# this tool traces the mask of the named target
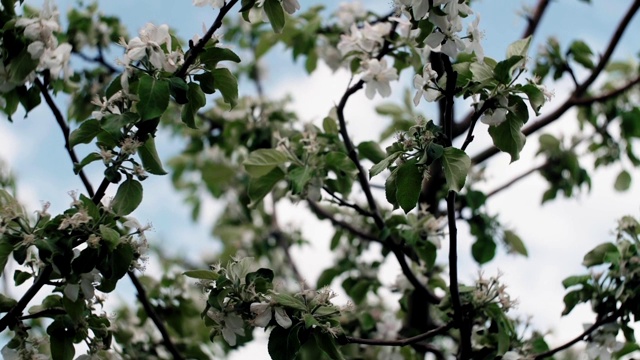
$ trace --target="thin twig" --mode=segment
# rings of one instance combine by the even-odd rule
[[[231,0],[220,9],[219,13],[214,22],[204,35],[186,54],[184,62],[180,68],[176,71],[175,76],[181,78],[185,77],[190,66],[194,64],[199,54],[203,51],[205,46],[215,33],[222,25],[223,18],[228,12],[239,0]]]
[[[94,62],[99,64],[103,66],[107,70],[109,74],[113,74],[118,72],[118,69],[114,66],[110,64],[104,59],[101,47],[98,47],[98,56],[92,57],[86,54],[81,52],[75,51],[73,53],[84,60],[88,62]]]
[[[340,197],[339,197],[332,191],[326,186],[323,186],[323,190],[324,190],[336,201],[338,205],[348,207],[353,209],[360,214],[366,217],[372,217],[372,213],[369,213],[371,212],[365,210],[356,204],[353,204],[346,201]]]
[[[470,359],[472,350],[471,343],[471,326],[462,312],[462,307],[459,292],[457,254],[457,239],[456,212],[455,208],[456,198],[456,191],[449,190],[447,197],[447,211],[449,234],[449,264],[450,290],[455,326],[460,329],[460,346],[459,353],[461,359]],[[454,99],[456,92],[457,72],[455,72],[448,57],[443,57],[443,64],[447,77],[445,92],[445,98],[446,102],[443,116],[444,120],[443,126],[450,147],[451,143],[454,123],[453,118],[453,113]],[[472,135],[470,130],[468,139]]]
[[[74,165],[80,162],[73,148],[71,147],[69,138],[70,134],[70,130],[66,123],[64,117],[53,100],[49,93],[46,85],[37,77],[34,82],[39,89],[52,112],[63,134],[65,141],[65,148]],[[86,175],[81,168],[78,173],[78,174],[86,190],[89,197],[93,197],[94,194],[92,186]]]
[[[46,283],[53,272],[52,266],[47,266],[43,268],[31,287],[30,287],[20,299],[15,306],[10,309],[5,316],[0,319],[0,334],[8,327],[12,327],[17,322],[23,311],[29,303]]]
[[[352,224],[339,220],[331,213],[312,200],[307,200],[308,203],[312,211],[318,215],[327,219],[334,225],[344,229],[355,236],[364,240],[382,243],[381,239],[356,228]]]
[[[537,5],[531,17],[527,17],[528,24],[521,38],[523,39],[529,36],[534,36],[538,28],[542,18],[547,9],[550,4],[551,0],[539,0]],[[461,135],[471,126],[473,117],[474,115],[474,111],[470,111],[465,117],[462,121],[455,123],[453,131],[453,136],[456,138]]]
[[[535,355],[534,359],[542,359],[553,356],[555,354],[572,346],[583,339],[601,326],[605,324],[616,320],[623,315],[623,311],[620,309],[615,312],[609,316],[597,321],[591,326],[585,330],[579,335],[573,339],[562,345],[548,351]]]
[[[488,198],[504,190],[513,185],[517,182],[536,172],[541,170],[549,164],[545,163],[541,165],[533,168],[525,172],[499,187],[487,193],[486,194],[487,199]]]
[[[142,304],[147,314],[152,320],[160,332],[165,346],[175,359],[184,359],[173,343],[169,334],[163,322],[150,304],[146,291],[137,277],[132,271],[128,271],[128,275],[137,291],[138,292],[137,297]]]
[[[581,102],[580,100],[605,67],[618,44],[623,34],[633,17],[640,7],[640,0],[635,0],[617,27],[606,49],[599,62],[590,74],[590,75],[581,85],[576,88],[572,94],[561,106],[551,113],[528,126],[521,131],[526,136],[527,136],[548,125],[555,121],[569,109]],[[478,164],[485,161],[500,152],[496,147],[492,146],[474,157],[471,162]]]
[[[348,336],[343,339],[338,339],[338,343],[345,344],[358,344],[380,346],[404,346],[413,344],[445,333],[453,327],[453,323],[449,323],[415,336],[409,338],[394,340],[372,339],[357,338]]]

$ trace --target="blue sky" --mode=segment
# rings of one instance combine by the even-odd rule
[[[612,192],[613,182],[619,167],[608,172],[600,170],[593,178],[593,192],[571,200],[558,200],[540,207],[540,197],[546,186],[536,174],[490,200],[489,209],[500,214],[503,221],[521,234],[529,248],[530,258],[526,259],[499,254],[495,262],[485,268],[490,276],[500,268],[513,296],[520,299],[519,313],[537,316],[536,324],[545,329],[557,328],[557,339],[568,339],[581,330],[581,323],[592,321],[586,308],[577,309],[577,314],[559,322],[563,292],[560,282],[565,276],[582,271],[580,264],[583,254],[596,244],[611,240],[616,218],[626,214],[639,215],[640,188],[635,181],[630,192],[622,194]],[[84,189],[73,173],[62,137],[47,107],[41,106],[24,119],[19,113],[12,124],[0,118],[0,158],[9,164],[18,179],[20,197],[32,211],[39,207],[41,201],[51,201],[53,212],[65,210],[70,200],[66,191]],[[173,193],[169,178],[151,176],[145,183],[145,197],[142,205],[134,214],[139,220],[153,222],[155,231],[150,238],[158,245],[184,254],[195,260],[202,253],[212,254],[218,247],[210,235],[211,223],[221,209],[215,201],[207,201],[200,221],[195,224],[190,221],[189,209],[182,204],[181,195]],[[590,5],[577,0],[553,1],[531,46],[533,50],[549,36],[556,36],[563,45],[577,38],[587,41],[596,53],[602,52],[618,21],[628,6],[626,0],[597,1]],[[104,14],[119,15],[133,36],[148,22],[169,24],[183,39],[188,39],[212,22],[216,15],[216,11],[192,7],[189,0],[111,0],[98,2]],[[271,72],[265,83],[267,93],[279,96],[291,93],[295,101],[291,108],[299,110],[301,118],[310,121],[322,119],[336,100],[336,88],[344,89],[349,75],[339,72],[334,74],[321,66],[317,74],[307,79],[300,63],[292,64],[280,73]],[[525,22],[518,14],[525,4],[533,6],[534,1],[484,0],[475,2],[474,8],[481,16],[480,27],[485,31],[484,46],[487,56],[502,59],[508,45],[523,33]],[[321,269],[331,264],[327,246],[328,226],[300,214],[296,206],[289,206],[285,221],[308,224],[308,233],[318,238],[311,247],[293,251],[305,260],[301,270],[312,283]],[[347,109],[349,124],[357,140],[377,139],[377,132],[386,125],[372,110],[379,97],[372,103],[359,93]],[[538,140],[530,138],[520,161],[508,166],[507,156],[496,156],[490,163],[488,172],[491,182],[485,189],[491,189],[538,163],[534,158]],[[613,57],[626,60],[635,57],[638,51],[637,35],[640,31],[640,20],[635,18]],[[472,279],[478,269],[468,253],[471,240],[463,228],[461,242],[461,276],[463,281]],[[179,145],[162,133],[158,142],[161,156],[166,160],[179,150]],[[571,89],[569,81],[553,85],[557,98],[542,111],[554,110],[554,105],[564,100]],[[569,134],[575,127],[573,119],[565,119],[547,130],[555,134]],[[291,58],[288,53],[274,52],[268,56],[266,65],[287,63]],[[479,135],[470,148],[471,153],[484,149],[489,137]],[[95,187],[100,182],[102,170],[98,165],[87,169]],[[389,0],[363,2],[381,12],[390,8]],[[308,4],[322,3],[335,10],[339,1],[301,1],[303,11]],[[394,87],[394,94],[400,94],[404,86],[411,86],[407,74]],[[76,1],[56,1],[63,14]],[[122,55],[118,48],[107,53],[107,59],[114,60]],[[317,261],[308,261],[308,256],[323,254]],[[80,156],[93,148],[80,146]],[[486,127],[480,126],[477,133],[486,133]],[[64,108],[66,99],[59,99],[58,104]],[[42,2],[25,1],[37,7]],[[430,111],[423,103],[421,110]],[[303,90],[314,88],[313,94]]]

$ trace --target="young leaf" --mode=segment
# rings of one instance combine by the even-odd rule
[[[285,175],[283,171],[279,168],[275,167],[268,173],[260,177],[256,178],[252,177],[249,181],[248,190],[248,195],[251,201],[248,207],[255,207],[272,189],[279,181],[284,179]]]
[[[589,267],[602,264],[608,261],[612,258],[619,256],[619,252],[617,247],[612,243],[604,243],[599,245],[585,255],[582,264],[587,267]]]
[[[523,242],[519,236],[510,230],[504,230],[504,240],[509,250],[527,257],[528,253],[526,248]]]
[[[69,137],[69,141],[71,148],[80,143],[89,144],[102,130],[99,121],[94,119],[90,119],[81,123],[80,127],[72,132]]]
[[[229,104],[232,109],[237,105],[238,95],[238,85],[237,80],[233,74],[226,68],[218,68],[211,71],[214,79],[214,87],[222,93],[225,103]]]
[[[396,199],[401,208],[407,213],[412,210],[416,206],[420,193],[422,184],[423,176],[422,172],[416,164],[415,159],[399,166],[396,176]]]
[[[209,270],[189,270],[191,271],[187,271],[183,272],[183,275],[191,278],[207,280],[216,280],[219,278],[219,274],[216,272]]]
[[[398,157],[399,157],[404,153],[400,151],[399,151],[390,155],[384,159],[373,166],[369,171],[369,177],[370,179],[377,175],[386,169],[394,163]]]
[[[283,152],[273,149],[259,149],[249,154],[248,158],[243,163],[245,170],[253,177],[261,177],[272,171],[276,166],[283,164],[287,161],[287,156]]]
[[[515,117],[507,115],[507,120],[496,126],[490,126],[489,133],[493,140],[495,146],[502,151],[511,155],[511,162],[517,161],[526,141],[526,137],[521,131],[523,124],[523,122]]]
[[[450,191],[460,192],[465,183],[468,171],[471,166],[471,161],[468,155],[462,150],[452,147],[448,147],[444,149],[444,153],[442,159],[443,168],[448,189]]]
[[[622,170],[618,175],[616,178],[614,185],[615,190],[620,192],[628,190],[630,186],[632,180],[631,176],[629,172],[625,170]]]
[[[123,216],[127,215],[134,211],[138,207],[142,200],[143,194],[143,189],[141,184],[137,181],[133,179],[127,179],[120,185],[112,202],[112,208],[116,214]]]
[[[138,148],[138,154],[142,162],[144,169],[148,172],[155,175],[164,175],[168,173],[163,169],[161,161],[159,157],[156,149],[154,137],[148,134],[148,138],[140,148]]]
[[[195,129],[197,128],[195,124],[195,116],[200,108],[202,108],[206,103],[206,98],[200,86],[196,82],[188,83],[188,89],[187,93],[188,103],[184,105],[181,114],[181,120],[189,127]]]
[[[138,88],[138,95],[140,99],[137,105],[137,110],[142,120],[146,120],[160,117],[168,107],[170,97],[169,82],[163,79],[156,79],[148,75],[144,75],[140,77]]]
[[[361,143],[357,146],[360,156],[367,159],[371,161],[375,164],[380,162],[385,159],[386,153],[382,150],[377,142],[371,141],[366,141]]]
[[[313,334],[317,344],[320,348],[330,359],[335,360],[344,360],[344,356],[343,356],[338,348],[334,337],[322,331],[314,331]]]
[[[87,165],[95,161],[101,160],[103,158],[102,157],[99,153],[93,152],[91,153],[90,153],[81,160],[80,163],[74,163],[74,173],[77,175],[80,171],[83,168]]]
[[[284,27],[285,21],[285,17],[283,8],[279,0],[265,0],[264,5],[264,9],[275,33],[280,33]]]
[[[514,56],[522,56],[523,58],[527,56],[528,51],[531,41],[531,35],[526,38],[522,39],[516,41],[508,46],[507,51],[507,58],[510,58]]]

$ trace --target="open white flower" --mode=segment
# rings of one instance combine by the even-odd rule
[[[262,327],[266,327],[272,319],[274,311],[276,321],[280,326],[286,329],[292,326],[292,322],[285,310],[281,307],[275,306],[268,302],[258,302],[250,304],[250,311],[256,315],[253,321],[255,326]]]
[[[237,342],[236,335],[245,336],[244,326],[244,322],[242,318],[238,315],[234,313],[229,313],[223,316],[223,324],[222,335],[225,340],[231,346],[235,346]]]
[[[396,68],[388,68],[385,60],[370,59],[372,60],[363,61],[362,66],[366,71],[361,79],[366,82],[365,83],[366,88],[365,93],[368,98],[372,100],[377,91],[382,97],[387,97],[391,95],[390,81],[399,79]]]
[[[287,13],[292,14],[294,13],[301,8],[299,3],[298,0],[283,0],[282,3],[283,8]]]
[[[491,126],[495,126],[499,125],[504,122],[509,111],[507,107],[508,105],[508,99],[504,96],[498,96],[497,99],[499,106],[495,109],[489,109],[484,112],[480,120],[484,123]]]
[[[433,88],[435,84],[435,80],[437,77],[437,73],[431,68],[431,63],[428,63],[424,66],[422,75],[416,74],[414,77],[413,85],[417,90],[415,95],[413,99],[415,107],[418,105],[422,97],[429,102],[435,101],[440,95],[439,91]]]
[[[474,21],[468,27],[468,37],[466,43],[466,50],[470,53],[475,53],[477,59],[481,64],[484,59],[484,51],[479,41],[483,38],[483,34],[478,28],[480,17],[477,15]]]
[[[133,61],[138,61],[142,59],[146,56],[154,68],[170,71],[171,65],[167,63],[167,57],[161,46],[165,43],[167,49],[171,50],[171,39],[168,25],[164,24],[158,27],[148,22],[143,29],[139,33],[140,37],[135,37],[125,44],[126,48],[125,63],[129,63]]]

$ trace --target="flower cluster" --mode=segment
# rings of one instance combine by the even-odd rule
[[[210,294],[204,314],[206,314],[205,323],[211,327],[213,335],[221,335],[230,346],[238,345],[238,337],[244,337],[249,329],[256,327],[278,327],[285,330],[297,326],[304,326],[310,331],[318,331],[335,336],[341,332],[339,324],[340,309],[331,304],[331,299],[337,295],[327,287],[318,291],[303,290],[292,296],[273,289],[273,271],[263,268],[255,270],[253,258],[235,258],[225,266],[215,265],[209,270],[186,271],[185,275],[199,279],[199,284]]]
[[[61,29],[58,20],[58,12],[54,6],[52,6],[49,0],[45,0],[43,7],[37,18],[29,18],[21,17],[16,22],[16,27],[24,27],[24,36],[31,41],[27,49],[33,60],[39,60],[38,71],[49,70],[51,77],[55,79],[59,77],[62,71],[65,82],[67,81],[72,73],[69,65],[69,61],[72,48],[71,44],[65,43],[59,44],[55,33]]]

